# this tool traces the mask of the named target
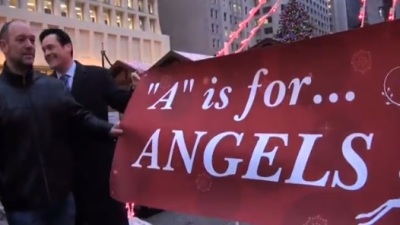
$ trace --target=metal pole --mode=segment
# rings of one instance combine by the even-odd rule
[[[101,57],[102,65],[103,69],[105,67],[104,56],[105,56],[104,43],[102,42]]]

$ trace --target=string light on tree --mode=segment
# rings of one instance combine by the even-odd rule
[[[300,3],[296,0],[290,0],[285,9],[282,11],[279,23],[279,27],[275,36],[275,38],[281,42],[285,43],[289,43],[302,40],[311,38],[313,33],[313,27],[310,22],[310,18],[307,12]]]
[[[232,44],[239,36],[239,35],[245,28],[254,17],[257,11],[260,10],[263,5],[266,4],[267,0],[259,0],[259,1],[258,5],[253,8],[249,11],[249,16],[239,24],[238,30],[235,31],[230,34],[229,39],[228,41],[224,43],[224,48],[217,53],[217,56],[221,56],[229,54],[229,49]]]
[[[246,49],[246,48],[250,43],[250,42],[254,37],[259,29],[263,28],[262,27],[268,19],[268,17],[272,16],[272,14],[276,12],[277,9],[280,5],[282,0],[277,0],[276,2],[266,15],[265,15],[259,19],[256,27],[251,30],[249,37],[245,39],[241,42],[241,47],[234,53],[238,53]]]
[[[220,50],[217,54],[217,56],[221,56],[229,54],[229,49],[233,42],[238,38],[240,34],[255,16],[255,15],[267,2],[267,0],[259,0],[258,3],[258,5],[251,9],[247,18],[240,23],[239,22],[239,26],[237,30],[231,33],[231,34],[228,41],[224,43],[224,48]]]
[[[361,26],[359,27],[363,27],[365,23],[366,10],[366,6],[367,0],[361,0],[361,6],[359,16],[360,22],[361,20]]]
[[[399,1],[397,0],[393,0],[392,7],[390,8],[389,17],[388,19],[390,20],[394,20],[395,18],[395,11],[397,4]]]

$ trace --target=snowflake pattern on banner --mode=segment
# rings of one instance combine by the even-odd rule
[[[307,221],[302,225],[328,225],[328,220],[323,218],[322,216],[318,215],[317,216],[309,217]]]
[[[203,80],[203,85],[207,85],[210,84],[210,78],[208,77],[204,77]]]
[[[161,79],[160,84],[162,89],[165,90],[166,90],[172,87],[172,77],[169,75],[165,75],[161,77]]]
[[[368,51],[363,50],[359,50],[359,51],[353,54],[351,62],[352,65],[354,70],[363,74],[368,71],[372,69],[372,56],[370,52]]]
[[[205,173],[203,173],[198,175],[195,182],[196,182],[197,189],[201,192],[205,192],[210,191],[212,184],[212,180],[211,176]]]

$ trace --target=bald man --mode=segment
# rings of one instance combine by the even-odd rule
[[[34,71],[33,66],[35,55],[35,36],[30,26],[22,21],[13,21],[5,24],[0,31],[0,47],[6,58],[0,80],[0,193],[7,216],[9,225],[73,225],[75,220],[75,209],[74,200],[71,194],[72,172],[73,165],[70,144],[70,135],[75,129],[84,130],[97,135],[100,139],[109,135],[118,136],[123,132],[118,127],[97,118],[87,111],[78,104],[64,87],[63,82]]]

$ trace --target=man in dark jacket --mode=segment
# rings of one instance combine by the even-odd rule
[[[110,193],[109,180],[115,145],[115,140],[111,139],[99,139],[85,133],[75,133],[79,138],[75,138],[74,150],[77,164],[76,171],[76,178],[74,194],[77,205],[77,221],[76,225],[88,224],[89,225],[127,225],[128,223],[125,205],[111,198]],[[73,60],[73,46],[70,38],[67,33],[60,29],[46,29],[39,36],[45,58],[50,67],[55,70],[54,77],[63,80],[77,102],[78,102],[91,111],[98,117],[107,121],[109,106],[122,113],[124,112],[132,94],[132,90],[125,90],[118,88],[111,75],[107,69],[96,66],[87,66]]]
[[[5,24],[0,31],[0,47],[6,58],[0,80],[0,192],[7,216],[9,225],[73,225],[75,212],[74,201],[71,195],[73,169],[72,152],[69,141],[72,127],[77,128],[94,134],[101,138],[111,135],[117,135],[123,133],[119,128],[99,119],[82,108],[65,89],[62,82],[33,71],[33,64],[35,56],[35,36],[27,23],[20,21],[13,21]]]

